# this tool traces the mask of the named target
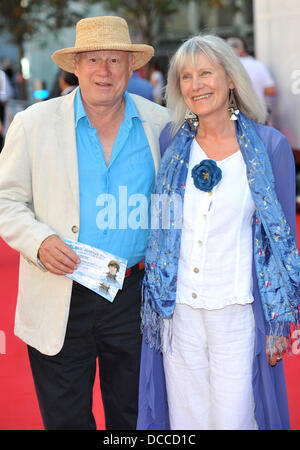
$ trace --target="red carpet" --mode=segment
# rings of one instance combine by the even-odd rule
[[[18,263],[18,253],[12,250],[0,239],[0,283],[1,287],[0,312],[0,430],[36,430],[43,429],[43,426],[36,397],[27,355],[26,345],[13,334],[13,328],[17,291]],[[291,429],[300,430],[300,388],[299,384],[300,364],[300,354],[285,359],[285,367],[290,413]],[[96,378],[94,389],[94,412],[98,429],[104,429],[104,419],[99,386]],[[300,214],[297,218],[297,227],[300,245]]]
[[[38,430],[43,429],[43,425],[40,414],[27,354],[27,348],[25,344],[13,334],[14,320],[17,292],[18,266],[19,257],[17,252],[8,247],[0,238],[0,283],[1,287],[0,308],[0,430]],[[104,429],[104,418],[97,373],[94,389],[94,406],[93,410],[98,429]]]

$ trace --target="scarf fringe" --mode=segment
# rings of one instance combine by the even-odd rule
[[[299,308],[298,311],[295,315],[294,313],[294,318],[289,322],[281,322],[273,321],[268,322],[269,328],[269,333],[266,333],[268,337],[267,340],[267,349],[271,357],[272,357],[274,353],[280,353],[284,352],[286,356],[291,356],[300,353],[300,329]]]
[[[173,317],[169,318],[165,318],[152,309],[151,304],[151,300],[150,295],[147,289],[142,286],[142,296],[141,319],[141,332],[146,337],[146,341],[150,348],[154,348],[156,351],[165,353],[172,352],[173,324]]]

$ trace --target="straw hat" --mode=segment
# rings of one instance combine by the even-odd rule
[[[52,58],[59,67],[68,72],[74,73],[74,58],[77,53],[89,51],[104,50],[110,50],[129,51],[134,53],[135,57],[134,71],[147,63],[153,57],[154,51],[152,46],[141,44],[132,44],[127,23],[123,18],[112,16],[99,16],[101,17],[85,18],[76,23],[76,41],[74,47],[66,48],[57,51],[52,54]]]

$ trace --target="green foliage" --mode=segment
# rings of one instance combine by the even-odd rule
[[[165,1],[157,0],[87,0],[85,1],[91,4],[100,3],[109,10],[114,12],[127,20],[131,28],[136,28],[142,33],[144,43],[153,44],[154,36],[154,26],[159,20],[163,20],[177,12],[184,3],[188,3],[189,0],[163,0]]]
[[[71,9],[70,4],[79,3],[80,0],[71,1],[67,0],[6,0],[0,2],[0,31],[6,31],[10,35],[11,41],[18,45],[20,45],[43,27],[43,29],[47,28],[52,30],[73,24],[80,18],[79,14]]]
[[[155,37],[155,25],[160,21],[166,21],[169,17],[178,12],[179,8],[190,2],[190,0],[85,0],[86,3],[91,4],[95,4],[100,3],[107,8],[108,11],[112,11],[128,20],[131,29],[133,28],[138,29],[141,33],[143,38],[143,42],[153,45]],[[241,2],[246,3],[251,0],[196,0],[211,8],[222,8],[231,7],[233,13],[237,12],[241,7]]]
[[[62,27],[72,25],[83,16],[72,9],[71,5],[82,4],[82,0],[0,0],[0,32],[6,32],[11,42],[16,45],[19,55],[19,69],[21,73],[20,61],[24,55],[24,43],[31,38],[37,32],[50,30],[52,32]],[[27,93],[26,82],[22,78],[21,85],[21,93],[23,100],[27,100]]]

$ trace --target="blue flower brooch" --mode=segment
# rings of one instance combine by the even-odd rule
[[[222,177],[222,171],[217,165],[215,161],[210,159],[207,159],[193,167],[191,174],[194,182],[195,187],[203,191],[207,192],[211,192],[214,187],[218,184]]]

